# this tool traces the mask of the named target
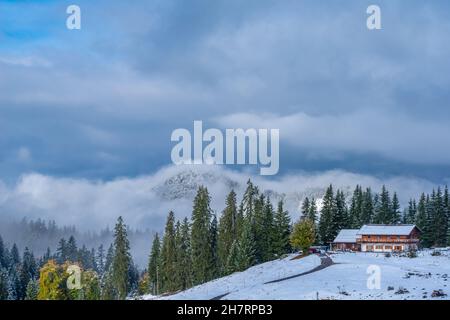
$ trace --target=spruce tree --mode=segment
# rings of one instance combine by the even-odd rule
[[[434,213],[433,230],[434,228],[434,245],[441,247],[446,245],[447,241],[446,237],[447,231],[447,218],[445,210],[444,201],[441,189],[439,186],[435,195],[433,203]]]
[[[63,237],[59,242],[56,251],[57,257],[57,261],[60,265],[61,264],[65,262],[68,261],[69,258],[67,246],[67,242]]]
[[[351,201],[349,212],[349,226],[352,228],[359,228],[362,226],[363,222],[362,223],[363,217],[363,202],[364,200],[361,186],[357,185],[353,193],[353,195]]]
[[[417,208],[417,212],[415,218],[415,223],[418,228],[423,232],[426,224],[427,222],[426,201],[425,194],[423,193],[422,192]]]
[[[256,263],[255,241],[254,241],[252,232],[251,231],[251,227],[250,222],[246,219],[244,222],[242,232],[237,243],[237,249],[235,261],[232,263],[235,267],[235,271],[242,271],[247,269],[252,266]]]
[[[39,286],[37,281],[33,279],[30,279],[26,287],[26,295],[25,300],[37,300],[39,290]]]
[[[289,214],[283,207],[284,205],[282,199],[278,203],[277,210],[275,214],[274,221],[274,236],[272,240],[273,254],[274,252],[275,257],[280,257],[286,253],[290,252],[290,240],[289,240],[291,229],[291,220]]]
[[[211,256],[210,267],[211,265],[210,275],[211,279],[214,279],[220,276],[220,267],[218,253],[218,227],[217,218],[215,214],[212,215],[212,220],[210,226],[210,231],[209,238],[210,244]]]
[[[105,271],[105,253],[104,248],[102,243],[98,248],[96,257],[96,261],[95,266],[96,264],[96,269],[95,269],[100,276],[101,277],[102,277]]]
[[[153,240],[152,247],[149,259],[148,270],[150,286],[151,293],[154,295],[159,295],[161,290],[160,283],[160,274],[159,276],[160,268],[160,246],[161,246],[158,233],[156,233]]]
[[[335,208],[334,199],[334,195],[332,185],[330,185],[327,189],[324,196],[323,200],[323,204],[319,223],[318,230],[320,238],[320,242],[325,245],[331,243],[334,239],[333,221],[334,217]]]
[[[363,195],[363,201],[361,217],[360,223],[361,221],[361,226],[366,224],[370,224],[372,222],[374,213],[374,208],[372,192],[370,188],[367,188]]]
[[[316,201],[314,197],[313,197],[310,202],[309,211],[307,218],[314,222],[314,224],[317,224],[317,219],[318,215]]]
[[[118,299],[125,299],[127,296],[130,289],[129,276],[129,270],[132,263],[131,259],[129,242],[127,236],[127,231],[123,221],[122,217],[119,217],[114,230],[114,258],[112,262],[112,277],[113,283],[117,293]]]
[[[310,201],[308,197],[305,197],[305,198],[302,203],[301,208],[301,218],[308,218],[310,214],[310,208],[311,206]]]
[[[191,238],[193,279],[194,285],[200,284],[212,280],[213,276],[212,276],[214,268],[210,263],[215,260],[212,255],[211,236],[211,219],[212,215],[210,205],[210,198],[207,189],[203,187],[199,187],[197,194],[194,201],[192,216]]]
[[[400,204],[396,193],[394,192],[392,200],[390,218],[388,222],[390,224],[396,224],[400,223],[401,219]]]
[[[336,194],[334,205],[335,208],[334,213],[332,227],[332,235],[333,239],[336,237],[340,230],[341,230],[347,227],[348,215],[344,192],[338,190]]]
[[[70,236],[68,242],[67,240],[66,249],[67,257],[65,261],[64,262],[68,260],[68,261],[73,262],[81,262],[81,259],[79,259],[79,254],[77,244],[75,239],[73,235],[71,236]]]
[[[222,273],[226,272],[225,271],[227,262],[231,247],[233,243],[238,237],[238,213],[236,203],[236,193],[232,190],[228,195],[226,201],[226,206],[222,213],[219,223],[218,232],[218,255]]]
[[[375,208],[375,213],[374,222],[378,224],[387,224],[391,223],[392,219],[392,208],[390,196],[388,191],[384,185],[382,187],[381,195],[380,193],[379,199]]]
[[[181,289],[184,290],[189,288],[193,286],[192,275],[192,255],[190,241],[190,227],[189,222],[186,217],[181,225],[180,232],[180,237],[178,247],[177,261],[178,265],[179,279],[181,279]]]
[[[165,231],[162,243],[161,252],[161,286],[163,292],[173,292],[178,289],[176,276],[177,274],[177,265],[176,256],[177,252],[176,243],[176,237],[175,222],[174,213],[170,211],[166,222]]]
[[[270,261],[274,259],[275,255],[275,249],[273,243],[275,238],[274,217],[275,213],[274,212],[273,206],[268,196],[263,209],[263,229],[265,230],[264,245],[264,253],[263,257],[264,261]]]

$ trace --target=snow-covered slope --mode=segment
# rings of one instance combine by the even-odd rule
[[[163,299],[209,299],[229,293],[243,292],[256,290],[262,286],[267,282],[278,279],[294,275],[308,271],[319,265],[320,265],[320,258],[314,255],[301,259],[290,260],[296,255],[291,255],[283,259],[273,261],[258,265],[241,272],[235,273],[229,276],[218,279],[171,296],[161,297]],[[151,299],[156,297],[150,296],[145,296],[144,299]]]
[[[267,299],[271,300],[282,299],[385,299],[393,300],[402,299],[450,299],[450,255],[449,251],[443,251],[441,256],[432,256],[430,251],[419,252],[417,259],[397,256],[386,257],[382,254],[366,253],[343,253],[330,255],[335,264],[316,272],[275,283],[264,284],[268,281],[304,272],[312,269],[320,263],[318,256],[310,256],[304,259],[294,260],[285,259],[263,264],[233,275],[210,282],[171,296],[163,297],[163,299],[209,299],[230,292],[222,299]],[[380,288],[369,288],[368,283],[371,269],[378,269],[380,273]],[[449,296],[442,297],[432,297],[432,293],[440,290]],[[147,299],[156,298],[147,295]]]

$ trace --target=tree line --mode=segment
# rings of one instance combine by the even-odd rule
[[[271,199],[249,180],[240,202],[233,190],[227,196],[219,219],[210,207],[211,199],[207,187],[199,187],[193,202],[192,215],[178,221],[173,212],[169,212],[163,234],[154,236],[147,269],[139,271],[131,256],[128,230],[122,218],[118,218],[114,231],[113,241],[106,251],[101,244],[97,249],[89,249],[84,245],[79,247],[74,236],[61,239],[54,254],[48,249],[44,255],[36,259],[27,247],[21,255],[15,244],[9,249],[0,238],[0,299],[58,299],[62,300],[75,299],[121,299],[150,293],[156,295],[180,291],[238,271],[242,271],[254,265],[282,257],[298,249],[305,255],[312,244],[325,245],[333,241],[339,231],[345,228],[358,228],[368,223],[387,224],[416,224],[422,231],[421,244],[425,247],[450,245],[450,213],[448,189],[439,188],[430,194],[422,194],[419,200],[411,199],[407,207],[402,211],[396,192],[392,194],[383,186],[380,193],[375,193],[369,188],[356,187],[348,200],[343,190],[335,190],[331,184],[326,190],[320,206],[315,199],[306,197],[302,202],[300,219],[293,225],[282,200],[273,205]],[[81,286],[70,289],[67,285],[71,275],[70,267],[75,265],[80,269]]]
[[[357,185],[351,197],[347,202],[344,192],[339,189],[335,191],[332,185],[327,188],[323,199],[319,217],[316,200],[305,198],[301,207],[302,218],[313,221],[316,233],[315,243],[325,245],[331,243],[341,229],[357,229],[366,224],[414,224],[422,230],[421,243],[422,247],[440,247],[450,245],[450,205],[448,188],[438,188],[430,194],[422,193],[418,201],[410,198],[407,208],[402,210],[396,193],[391,194],[384,185],[379,193],[375,193],[369,188],[364,189]]]

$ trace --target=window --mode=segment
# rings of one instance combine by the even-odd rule
[[[392,246],[385,246],[385,250],[392,250]]]
[[[381,245],[377,245],[375,248],[378,250],[382,250],[383,248],[383,246]]]
[[[394,249],[396,251],[402,251],[402,246],[395,246]]]

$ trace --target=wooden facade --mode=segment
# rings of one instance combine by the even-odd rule
[[[332,245],[333,250],[347,250],[369,252],[399,252],[411,250],[417,250],[419,245],[421,231],[414,225],[365,225],[357,230],[353,229],[341,230]]]
[[[419,244],[420,230],[415,226],[413,226],[408,234],[396,234],[395,230],[400,229],[396,226],[393,226],[393,230],[392,234],[385,234],[388,226],[383,226],[383,234],[373,234],[373,232],[370,234],[364,234],[364,231],[362,229],[360,236],[357,240],[357,243],[361,245],[361,251],[368,252],[399,252],[411,250],[417,250]],[[374,228],[371,230],[377,230]]]

